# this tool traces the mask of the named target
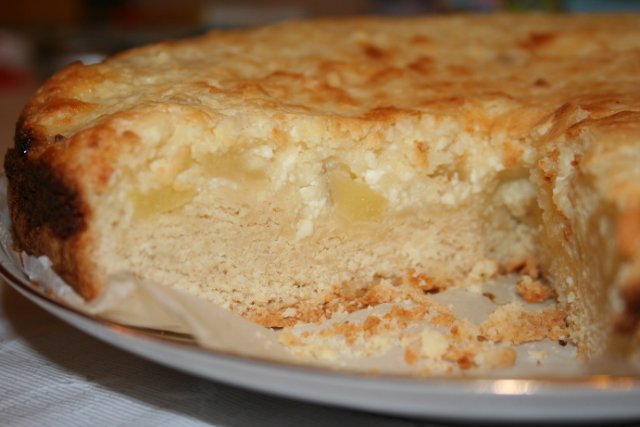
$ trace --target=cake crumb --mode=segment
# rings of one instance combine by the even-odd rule
[[[541,340],[546,338],[557,340],[568,335],[566,323],[566,313],[557,309],[551,309],[535,312],[525,311],[520,303],[511,303],[500,307],[490,314],[488,319],[480,325],[482,335],[495,342],[501,342],[505,341],[517,344]]]
[[[281,314],[281,316],[284,318],[290,318],[295,317],[298,315],[298,311],[296,308],[292,307],[287,307]]]
[[[374,315],[369,315],[366,319],[363,325],[363,328],[367,336],[370,336],[376,333],[381,322],[380,318]]]
[[[426,293],[436,293],[440,292],[440,288],[431,277],[423,273],[416,274],[415,269],[408,269],[406,273],[406,279],[408,284],[413,287],[421,290]]]
[[[302,344],[302,340],[292,333],[288,331],[284,332],[283,332],[279,335],[279,339],[281,343],[287,346],[297,346]]]
[[[439,332],[431,329],[424,329],[420,335],[421,343],[421,349],[420,354],[425,357],[432,359],[440,359],[445,353],[449,345],[449,342],[445,336]]]
[[[455,321],[457,319],[456,318],[453,314],[449,313],[440,313],[430,319],[430,323],[431,323],[438,326],[451,327]]]
[[[412,348],[406,348],[404,354],[404,358],[405,362],[409,365],[414,365],[418,362],[419,358],[419,356],[417,352]]]
[[[515,273],[519,273],[526,276],[529,276],[533,279],[538,279],[540,276],[540,271],[537,260],[532,257],[530,257],[523,260],[516,262],[510,264],[506,266],[505,271],[506,274]]]
[[[483,296],[490,300],[493,303],[497,302],[496,301],[496,295],[491,292],[485,291],[487,292],[483,292],[482,295]]]
[[[467,370],[477,366],[475,358],[477,357],[475,353],[464,348],[451,346],[446,352],[443,356],[445,359],[456,363],[459,369],[463,370]]]
[[[476,284],[481,283],[496,276],[498,272],[498,263],[494,260],[488,259],[484,259],[475,263],[471,270],[467,276],[467,282],[470,284]]]
[[[518,295],[528,303],[539,303],[551,298],[556,298],[556,293],[552,288],[538,280],[532,278],[531,276],[525,275],[518,281],[516,291]]]
[[[490,349],[484,352],[479,353],[476,357],[476,363],[488,369],[506,368],[514,365],[517,359],[517,353],[512,347],[500,347],[498,348]]]

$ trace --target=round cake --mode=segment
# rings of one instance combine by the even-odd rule
[[[49,257],[55,270],[87,300],[97,297],[113,275],[126,270],[145,280],[188,291],[271,328],[327,318],[334,306],[356,300],[381,281],[431,292],[454,286],[465,286],[482,275],[536,269],[535,277],[552,287],[583,356],[637,349],[640,301],[640,15],[583,16],[559,15],[452,16],[403,19],[371,18],[290,22],[249,30],[213,32],[198,38],[157,44],[124,52],[95,65],[71,64],[48,80],[29,101],[17,125],[15,145],[6,155],[5,166],[15,242],[20,250]]]

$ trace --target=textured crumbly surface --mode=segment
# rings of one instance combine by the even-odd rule
[[[548,350],[555,346],[567,346],[568,340],[566,313],[554,307],[552,303],[532,304],[516,296],[515,283],[518,279],[517,274],[483,279],[481,283],[475,283],[482,289],[493,289],[499,296],[487,291],[483,293],[490,301],[482,301],[483,297],[468,290],[458,290],[456,295],[445,297],[452,290],[447,290],[437,295],[429,294],[416,287],[403,287],[386,280],[381,280],[359,297],[345,301],[341,306],[348,308],[333,314],[331,320],[319,323],[298,323],[280,331],[280,341],[302,360],[317,362],[332,367],[393,373],[408,373],[420,376],[443,374],[473,374],[517,366],[522,367],[525,362],[518,359],[518,347],[526,342],[540,344],[544,339]],[[544,365],[545,349],[530,357],[537,358],[536,366]],[[450,301],[455,301],[456,307],[450,307]],[[341,300],[337,294],[332,300]]]
[[[15,147],[5,157],[16,244],[28,252],[50,256],[56,270],[86,298],[97,296],[113,272],[126,270],[164,285],[186,289],[271,327],[329,316],[336,291],[355,300],[382,279],[430,292],[447,286],[462,285],[485,275],[522,268],[533,259],[567,311],[572,335],[585,355],[596,355],[608,347],[625,350],[636,345],[632,336],[640,316],[640,58],[640,16],[598,16],[445,16],[404,20],[374,18],[287,23],[249,31],[229,31],[132,50],[93,66],[71,65],[50,79],[29,102],[17,127]],[[628,332],[621,338],[611,338],[613,329]]]

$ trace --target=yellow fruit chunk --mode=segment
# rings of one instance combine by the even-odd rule
[[[329,174],[329,188],[334,205],[340,214],[350,221],[369,221],[374,220],[382,215],[387,205],[387,200],[382,196],[371,188],[365,183],[356,181],[346,173],[342,172],[333,172]]]
[[[137,219],[147,219],[155,215],[165,213],[179,209],[191,201],[196,194],[195,190],[178,191],[169,186],[165,186],[160,188],[151,190],[144,193],[134,190],[130,196],[134,205],[135,215]]]
[[[169,185],[174,182],[174,181],[179,174],[187,169],[191,164],[191,149],[187,146],[182,146],[173,153],[162,157],[157,163],[154,174],[154,179],[161,185]]]
[[[212,177],[218,177],[240,183],[244,183],[261,180],[265,178],[265,174],[263,170],[250,168],[247,161],[242,153],[237,151],[230,151],[225,153],[216,155],[210,154],[204,155],[199,161],[207,173]]]

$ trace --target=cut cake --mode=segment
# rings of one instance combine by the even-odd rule
[[[51,259],[55,270],[88,300],[98,296],[114,272],[129,271],[142,278],[191,292],[270,327],[320,319],[329,300],[354,298],[379,278],[421,284],[427,292],[465,284],[487,271],[511,272],[534,264],[556,291],[574,339],[585,357],[637,347],[640,308],[640,16],[490,15],[397,19],[369,18],[285,23],[251,30],[216,32],[190,40],[163,43],[128,51],[94,65],[71,64],[47,81],[28,103],[18,123],[14,148],[8,151],[5,162],[16,247]]]

